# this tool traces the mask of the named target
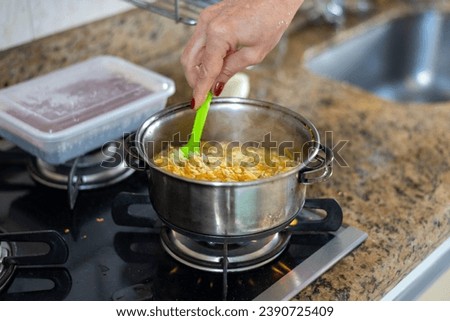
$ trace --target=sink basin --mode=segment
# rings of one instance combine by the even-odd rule
[[[336,80],[346,82],[359,87],[387,100],[402,102],[430,103],[446,101],[450,101],[450,13],[431,10],[398,17],[376,26],[371,27],[360,34],[330,47],[318,53],[308,52],[306,56],[313,56],[305,60],[306,68],[312,72]]]

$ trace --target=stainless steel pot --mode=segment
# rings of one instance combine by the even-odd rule
[[[283,228],[291,222],[304,204],[307,185],[327,179],[331,175],[333,155],[331,150],[321,145],[318,131],[311,122],[295,112],[272,103],[240,98],[214,98],[211,105],[202,140],[229,142],[258,142],[265,145],[269,144],[274,148],[290,147],[298,162],[287,172],[268,178],[245,182],[216,182],[187,179],[167,172],[155,165],[152,160],[168,143],[181,145],[180,139],[186,141],[190,133],[195,114],[190,108],[190,104],[186,103],[161,111],[144,122],[137,131],[133,143],[136,148],[128,148],[131,163],[138,169],[145,169],[148,174],[150,199],[155,210],[164,222],[176,230],[201,235],[224,237],[256,235]],[[144,161],[145,166],[136,166]]]

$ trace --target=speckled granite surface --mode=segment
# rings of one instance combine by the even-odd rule
[[[304,51],[332,39],[336,32],[332,27],[317,25],[295,30],[282,42],[288,50],[283,54],[282,46],[269,56],[265,63],[247,72],[251,80],[250,97],[271,101],[293,109],[311,120],[321,132],[322,138],[329,137],[324,143],[331,147],[340,141],[348,141],[338,152],[349,166],[335,166],[333,177],[327,182],[314,185],[308,189],[308,197],[335,197],[344,209],[344,222],[368,233],[369,237],[363,244],[295,297],[298,300],[379,300],[422,260],[450,235],[450,103],[432,104],[403,104],[384,101],[352,86],[320,78],[306,71],[302,65]],[[0,53],[0,88],[7,86],[96,55],[116,55],[164,74],[176,80],[177,91],[167,104],[180,103],[191,98],[178,61],[181,48],[193,29],[139,9],[9,50]],[[383,17],[398,9],[387,1],[380,1],[379,11],[372,19]],[[352,26],[337,33],[339,37],[351,36]],[[367,23],[367,19],[352,19],[349,24],[356,26]]]

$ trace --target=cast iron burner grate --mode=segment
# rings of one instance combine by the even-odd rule
[[[64,298],[70,290],[71,282],[70,275],[65,268],[57,266],[66,263],[68,256],[68,248],[63,238],[55,231],[47,230],[49,231],[40,231],[5,233],[0,231],[0,300],[52,300]],[[27,282],[26,291],[22,291],[20,285],[20,280]],[[29,286],[30,280],[35,280],[36,287],[30,290]],[[19,286],[15,285],[17,279]],[[15,288],[12,292],[10,288]],[[50,287],[46,286],[51,283]],[[26,254],[29,252],[33,254]],[[44,284],[45,286],[39,287]]]
[[[326,210],[325,218],[315,212],[310,215],[299,214],[295,219],[284,226],[262,233],[251,235],[224,237],[200,235],[179,229],[153,216],[149,198],[146,194],[121,193],[115,199],[112,209],[113,218],[117,225],[151,228],[149,232],[141,235],[126,235],[115,240],[116,250],[125,261],[133,261],[148,257],[155,241],[159,239],[167,253],[182,265],[167,266],[167,274],[161,277],[165,282],[165,286],[157,285],[158,278],[119,290],[114,294],[113,299],[121,300],[138,299],[153,299],[168,300],[173,299],[171,291],[192,293],[189,289],[198,294],[200,288],[207,286],[202,290],[206,296],[202,299],[254,299],[279,300],[287,298],[287,292],[294,291],[298,292],[361,243],[368,235],[358,230],[341,226],[342,220],[342,210],[335,200],[329,199],[307,200],[302,213],[314,209]],[[315,252],[326,251],[327,257],[321,266],[298,270],[298,265],[312,264],[318,259],[322,260],[323,253],[315,257]],[[267,281],[273,282],[265,285],[265,291],[253,286],[253,276],[263,275],[257,278],[259,283]],[[289,280],[278,293],[273,293],[270,289],[277,287],[281,278]],[[147,209],[135,215],[131,209],[138,204],[146,205]],[[308,223],[316,226],[316,230],[305,232],[305,227]],[[244,298],[237,293],[242,286],[246,287]],[[307,279],[298,278],[298,272],[308,274]],[[289,257],[294,253],[302,258],[299,264],[299,258]],[[142,237],[151,244],[139,241]],[[309,246],[303,247],[302,242],[307,242]],[[217,292],[222,293],[221,298],[217,298]],[[174,290],[182,285],[183,289]],[[267,244],[272,244],[266,249]]]

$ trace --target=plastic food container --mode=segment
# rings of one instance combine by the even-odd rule
[[[60,164],[96,149],[111,141],[121,139],[124,133],[134,132],[145,119],[164,108],[168,98],[176,91],[173,80],[119,58],[111,56],[99,56],[10,87],[0,91],[0,135],[35,156],[51,164]]]

